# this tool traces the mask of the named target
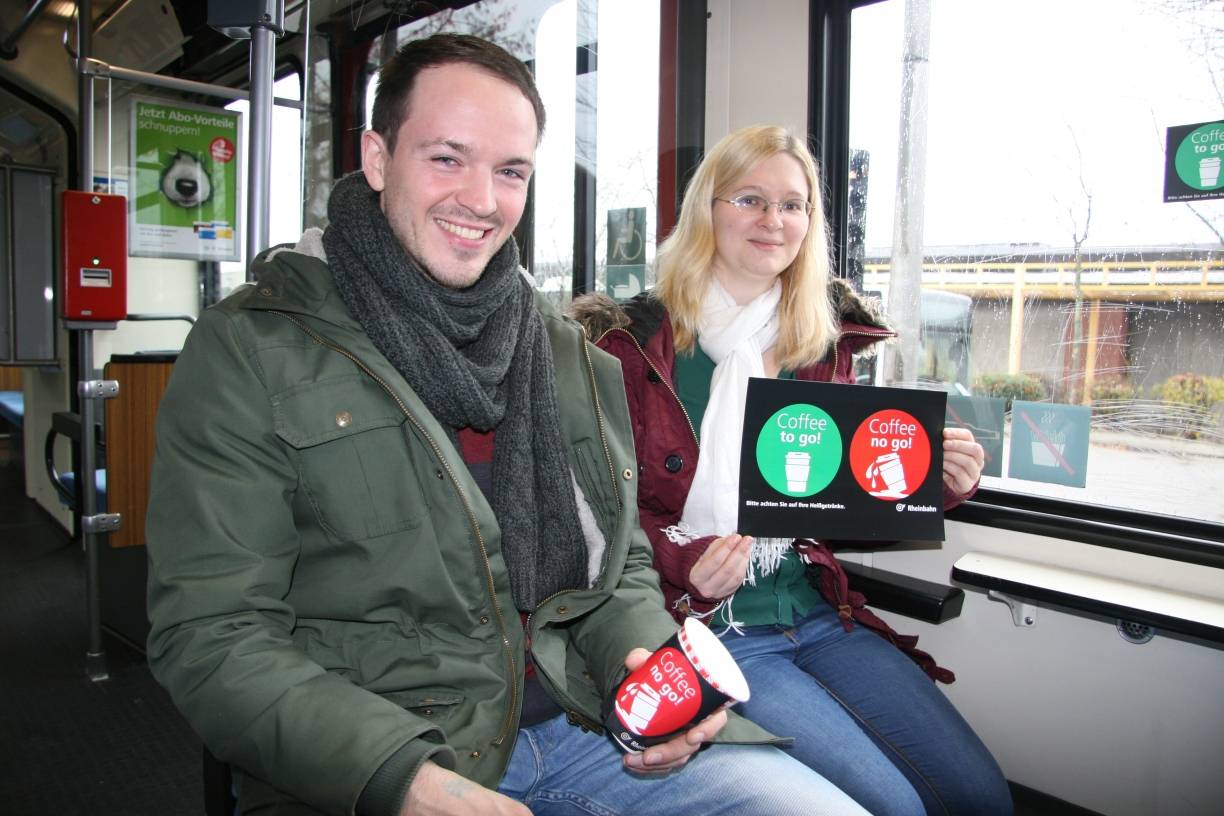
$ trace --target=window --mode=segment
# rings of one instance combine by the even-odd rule
[[[657,170],[658,55],[658,0],[608,2],[484,0],[461,9],[448,9],[401,27],[371,47],[366,98],[366,122],[370,119],[377,82],[376,70],[398,44],[440,31],[466,32],[491,39],[532,66],[548,117],[545,132],[536,157],[530,227],[522,258],[542,291],[554,295],[559,305],[570,299],[576,272],[583,284],[589,273],[596,289],[624,298],[644,289],[648,265],[653,259]],[[611,229],[612,250],[607,249]]]
[[[567,0],[552,8],[542,21],[537,42],[538,76],[550,123],[540,150],[534,239],[537,280],[545,291],[555,291],[565,301],[574,287],[570,271],[585,272],[589,264],[593,270],[594,289],[624,299],[642,291],[653,279],[657,189],[659,0],[590,4]],[[589,231],[587,243],[579,242],[587,257],[575,258],[574,229],[585,229]],[[589,200],[581,200],[583,178],[593,189]],[[578,190],[578,206],[568,209]],[[582,18],[588,12],[598,20]]]
[[[883,356],[876,375],[882,383],[944,388],[992,456],[982,485],[1019,493],[1210,522],[1224,522],[1224,328],[1224,198],[1163,203],[1168,129],[1220,120],[1224,56],[1212,21],[1195,5],[1138,0],[985,4],[964,0],[930,2],[928,20],[907,19],[907,4],[893,0],[855,10],[852,17],[849,234],[861,247],[863,290],[878,293],[903,338]],[[1195,185],[1206,194],[1224,193],[1220,180],[1203,176]],[[929,45],[909,43],[928,24]]]
[[[272,110],[272,146],[270,156],[270,172],[268,246],[298,241],[302,231],[302,184],[301,115],[298,110],[275,104]],[[245,281],[248,261],[245,257],[248,218],[245,186],[250,180],[247,138],[249,127],[249,101],[237,100],[225,106],[230,110],[240,111],[244,114],[241,165],[245,173],[243,195],[239,208],[239,220],[243,258],[240,262],[221,262],[220,297],[224,297],[235,287]],[[279,78],[273,85],[273,97],[295,100],[301,99],[301,80],[297,72]]]

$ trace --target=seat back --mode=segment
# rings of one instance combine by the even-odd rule
[[[104,379],[119,381],[119,395],[105,402],[105,436],[107,456],[107,512],[122,514],[122,527],[108,536],[108,543],[112,548],[144,545],[144,523],[150,487],[150,477],[155,444],[155,421],[158,408],[167,385],[176,355],[115,355],[104,369]]]
[[[22,391],[22,368],[15,366],[0,366],[0,391]]]

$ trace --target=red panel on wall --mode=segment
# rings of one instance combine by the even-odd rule
[[[62,292],[62,314],[65,319],[73,321],[112,322],[126,318],[127,218],[126,197],[69,190],[62,193],[62,254],[64,269]]]

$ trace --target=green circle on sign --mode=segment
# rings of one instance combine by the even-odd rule
[[[1213,190],[1224,187],[1224,173],[1221,173],[1221,165],[1224,161],[1224,122],[1217,122],[1204,125],[1187,134],[1177,148],[1174,161],[1176,172],[1181,181],[1195,190]]]
[[[792,404],[781,409],[771,416],[759,433],[756,448],[756,462],[761,475],[773,489],[787,496],[801,497],[810,496],[824,489],[832,480],[840,467],[843,449],[841,434],[831,416],[820,408],[807,404]]]

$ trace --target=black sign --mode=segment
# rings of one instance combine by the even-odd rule
[[[1221,165],[1224,160],[1224,120],[1172,127],[1167,130],[1164,202],[1184,202],[1224,198],[1224,176],[1221,172]]]
[[[942,434],[947,396],[944,392],[755,378],[749,381],[741,454],[738,532],[762,536],[855,540],[943,540]]]

